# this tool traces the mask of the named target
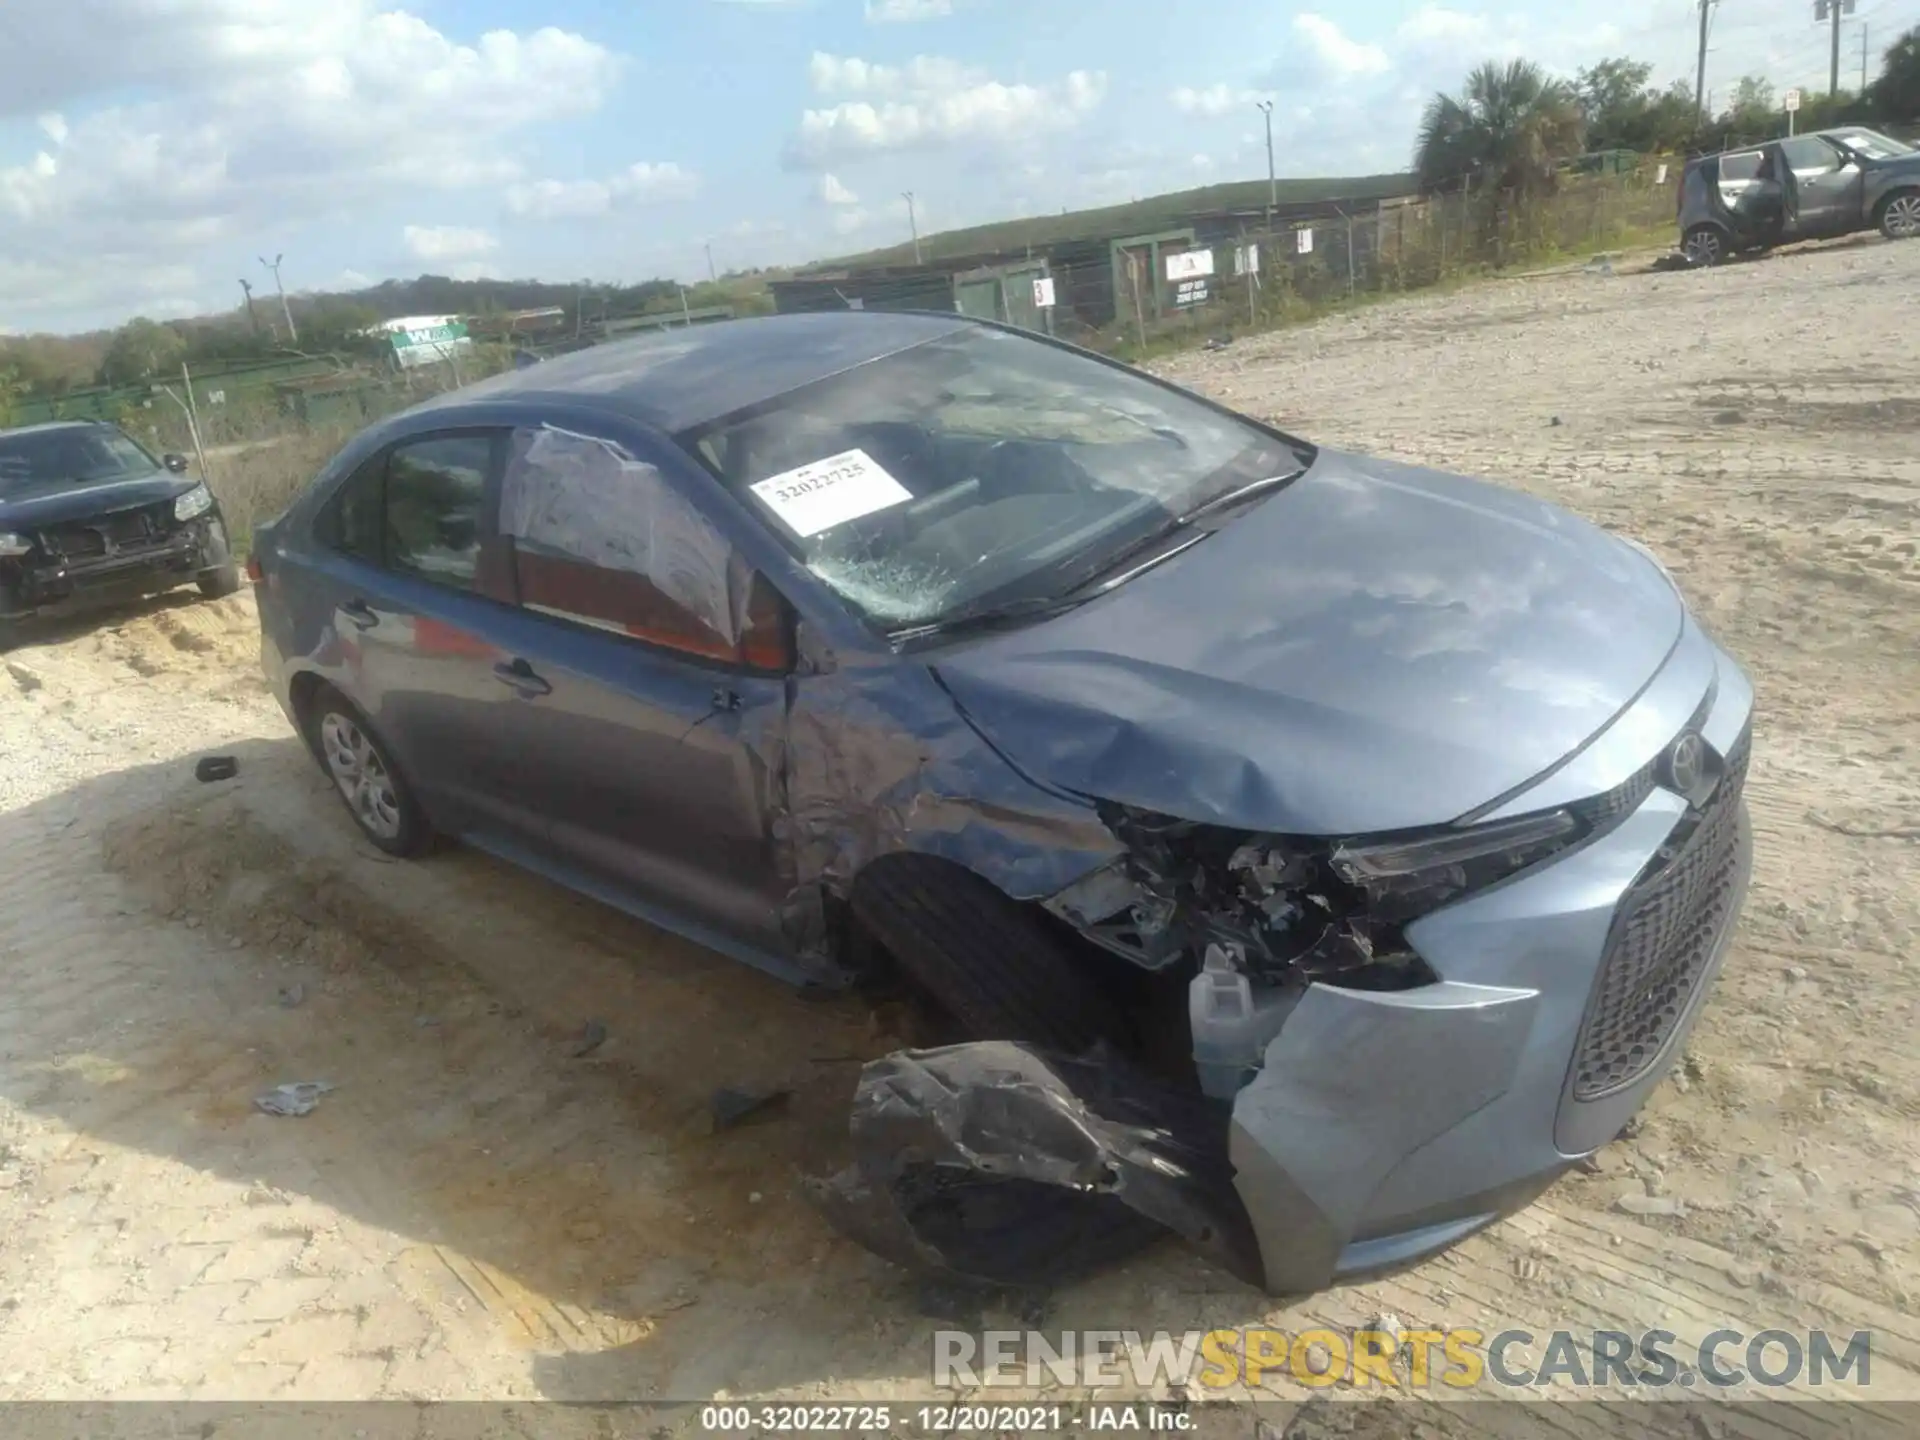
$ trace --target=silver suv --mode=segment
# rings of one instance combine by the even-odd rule
[[[1679,189],[1678,220],[1683,249],[1694,264],[1713,264],[1730,257],[1796,241],[1833,237],[1877,227],[1889,240],[1920,236],[1920,151],[1872,130],[1851,126],[1799,135],[1696,159],[1687,165]]]

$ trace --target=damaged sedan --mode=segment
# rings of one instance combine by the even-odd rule
[[[1695,620],[1657,559],[1554,506],[1480,482],[1318,447],[1132,369],[1052,340],[952,315],[837,313],[734,321],[594,348],[498,377],[375,425],[334,460],[254,545],[265,671],[289,716],[372,843],[411,856],[444,835],[504,857],[802,985],[906,984],[955,1038],[869,1064],[853,1097],[854,1165],[811,1188],[838,1226],[903,1265],[995,1283],[1045,1283],[1175,1232],[1274,1293],[1297,1293],[1429,1255],[1520,1206],[1621,1130],[1669,1068],[1713,983],[1748,884],[1749,681]]]
[[[219,504],[203,480],[192,476],[186,458],[172,453],[158,459],[116,426],[104,422],[66,421],[0,430],[0,637],[22,621],[168,591],[192,582],[210,599],[233,594],[243,586]]]

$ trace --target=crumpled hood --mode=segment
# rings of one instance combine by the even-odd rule
[[[196,477],[176,475],[164,470],[145,475],[91,484],[61,481],[0,495],[0,531],[34,529],[135,508],[183,495],[201,483]]]
[[[1306,475],[1199,544],[1076,611],[942,655],[935,671],[982,735],[1028,775],[1056,787],[1195,821],[1259,831],[1328,835],[1385,831],[1448,822],[1516,788],[1582,745],[1633,699],[1669,655],[1682,630],[1683,602],[1653,562],[1622,541],[1559,508],[1488,484],[1404,465],[1323,451]]]

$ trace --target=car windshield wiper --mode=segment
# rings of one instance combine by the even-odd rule
[[[1303,467],[1260,478],[1220,493],[1192,508],[1179,517],[1178,523],[1185,524],[1214,513],[1224,510],[1297,479],[1304,471]]]
[[[1097,597],[1142,570],[1180,553],[1206,536],[1197,534],[1181,544],[1168,548],[1153,560],[1101,585],[1094,584],[1156,548],[1197,520],[1253,498],[1300,476],[1302,468],[1254,480],[1215,496],[1112,553],[1101,555],[1095,563],[1079,569],[1065,588],[1045,595],[961,608],[941,618],[890,632],[889,638],[899,644],[926,637],[1031,620],[1064,611]]]

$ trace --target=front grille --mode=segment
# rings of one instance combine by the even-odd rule
[[[42,532],[42,545],[51,555],[70,560],[97,558],[113,553],[141,550],[164,544],[169,536],[163,507],[150,506],[141,509],[124,511],[52,527]]]
[[[1633,1083],[1653,1063],[1686,1010],[1718,938],[1731,921],[1737,901],[1739,814],[1751,744],[1745,734],[1727,756],[1723,778],[1679,847],[1663,853],[1624,898],[1611,933],[1576,1051],[1573,1096],[1582,1102],[1597,1099]]]

